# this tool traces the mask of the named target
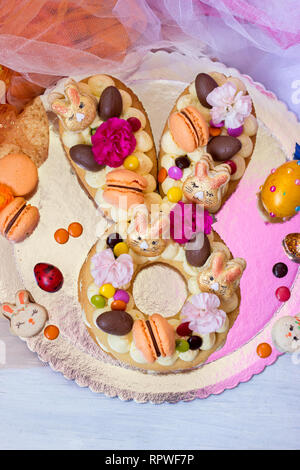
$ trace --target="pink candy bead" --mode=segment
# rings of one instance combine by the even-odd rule
[[[173,166],[169,168],[168,173],[169,177],[175,180],[179,180],[181,179],[183,175],[183,170],[176,166]]]
[[[114,300],[120,300],[128,304],[130,297],[128,293],[124,290],[117,290],[115,294],[114,295]]]
[[[243,131],[243,126],[241,126],[239,127],[234,129],[230,128],[227,129],[227,131],[228,135],[233,137],[237,137],[241,135]]]
[[[141,127],[141,123],[139,119],[135,117],[131,117],[127,119],[127,121],[130,125],[132,129],[133,132],[137,132]]]
[[[209,124],[211,127],[220,128],[224,126],[224,121],[220,122],[222,123],[215,124],[211,119],[209,123]]]

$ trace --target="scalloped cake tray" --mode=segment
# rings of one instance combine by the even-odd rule
[[[134,73],[127,82],[142,100],[149,115],[157,145],[165,121],[178,95],[195,76],[199,72],[217,71],[243,79],[254,102],[259,123],[256,146],[252,159],[237,189],[218,214],[214,227],[232,251],[234,256],[245,257],[248,265],[241,282],[242,300],[239,316],[229,334],[225,346],[210,357],[209,362],[195,370],[182,373],[154,375],[126,368],[105,354],[93,341],[86,330],[77,298],[77,280],[80,269],[90,248],[96,242],[96,226],[100,219],[92,203],[80,187],[65,156],[57,134],[51,128],[49,158],[39,171],[40,181],[39,189],[31,201],[40,208],[41,222],[32,236],[23,243],[14,247],[16,266],[22,281],[18,277],[11,259],[11,249],[4,239],[0,241],[1,252],[7,258],[5,272],[1,273],[0,290],[1,300],[12,300],[16,288],[25,288],[31,292],[36,301],[47,308],[51,322],[59,326],[60,336],[54,341],[48,341],[42,333],[26,341],[30,350],[37,353],[39,358],[69,379],[75,380],[78,385],[124,400],[159,403],[207,397],[211,394],[218,394],[247,380],[274,362],[280,353],[274,347],[271,356],[262,360],[255,351],[259,343],[266,342],[272,345],[271,334],[272,325],[281,315],[297,314],[300,303],[300,278],[297,264],[288,260],[283,251],[281,243],[286,234],[299,231],[299,222],[296,217],[282,224],[268,224],[263,221],[256,207],[256,194],[270,171],[292,157],[300,127],[295,116],[270,92],[247,76],[241,76],[238,71],[207,59],[193,59],[174,53],[157,52],[148,54],[139,70]],[[49,262],[60,268],[64,275],[65,281],[62,289],[57,294],[47,294],[39,289],[34,281],[33,268],[37,262]],[[65,245],[59,245],[54,241],[53,234],[57,228],[67,226],[75,220],[83,224],[84,232],[81,238],[71,240]],[[273,277],[272,268],[275,262],[285,262],[290,270],[284,280]],[[290,287],[292,295],[288,302],[282,304],[276,299],[275,290],[282,285]],[[180,60],[183,77],[176,66]]]

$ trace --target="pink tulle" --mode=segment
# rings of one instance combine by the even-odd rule
[[[94,255],[92,259],[92,267],[91,271],[94,278],[95,284],[100,287],[104,284],[108,283],[113,285],[116,289],[124,286],[129,283],[132,277],[133,273],[133,264],[131,256],[127,254],[121,254],[115,261],[114,255],[111,249],[107,249]]]

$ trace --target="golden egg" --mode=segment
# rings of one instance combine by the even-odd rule
[[[283,218],[292,216],[296,214],[300,211],[300,161],[293,160],[283,164],[270,174],[267,178],[261,190],[261,201],[266,211],[273,217]]]

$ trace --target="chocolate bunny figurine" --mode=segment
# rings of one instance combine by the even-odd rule
[[[58,98],[53,100],[51,104],[52,109],[61,119],[66,129],[73,131],[81,131],[87,128],[94,120],[96,116],[96,101],[94,97],[84,92],[74,80],[69,80],[65,86],[65,94],[67,99]]]
[[[48,318],[48,315],[46,309],[40,305],[34,303],[30,301],[30,296],[29,291],[21,290],[16,293],[16,305],[4,303],[0,305],[0,311],[10,322],[12,332],[22,338],[29,338],[35,336],[43,329]]]
[[[228,311],[227,306],[231,312],[236,307],[232,307],[237,303],[237,297],[236,290],[238,289],[241,277],[246,267],[246,261],[242,258],[236,258],[229,260],[224,253],[225,252],[217,251],[211,254],[204,265],[199,269],[198,282],[201,291],[213,293],[219,297],[221,301],[221,305],[223,304],[225,311]]]
[[[131,223],[128,232],[128,245],[133,251],[139,255],[147,257],[155,257],[161,254],[165,249],[167,244],[167,240],[162,238],[163,234],[165,234],[169,226],[167,217],[160,214],[159,213],[150,226],[148,219],[148,213],[144,210],[137,210]]]
[[[215,167],[214,166],[212,157],[208,154],[202,156],[200,160],[195,167],[195,175],[187,178],[183,185],[183,192],[188,201],[195,203],[202,204],[209,212],[214,213],[220,208],[223,196],[227,190],[230,179],[231,171],[229,165],[225,164],[221,164]]]

